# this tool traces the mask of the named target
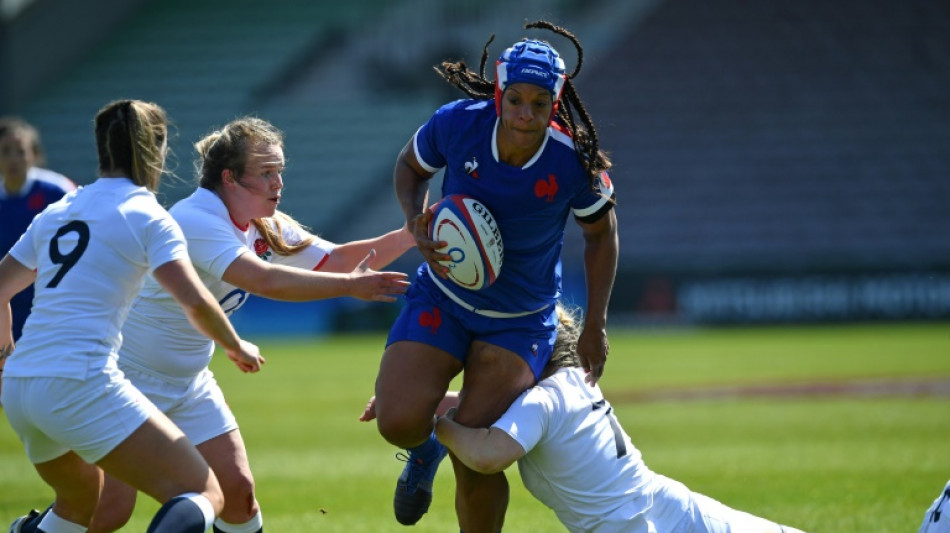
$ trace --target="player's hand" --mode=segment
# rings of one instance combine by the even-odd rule
[[[369,400],[365,407],[363,412],[359,418],[360,421],[365,422],[371,421],[376,418],[375,403],[375,396],[372,396]]]
[[[258,372],[266,361],[260,353],[258,346],[242,339],[239,344],[240,348],[237,350],[231,350],[225,351],[228,357],[242,372],[249,373],[254,373]]]
[[[376,253],[374,248],[349,275],[351,280],[349,295],[355,298],[363,300],[386,302],[395,302],[397,296],[405,293],[409,286],[408,275],[401,272],[390,271],[378,272],[369,268],[369,264],[375,257]]]
[[[609,350],[609,344],[605,329],[598,327],[589,327],[585,326],[578,339],[577,348],[578,355],[583,367],[587,373],[585,380],[590,386],[594,386],[603,374]]]
[[[439,261],[450,261],[451,257],[449,254],[437,251],[448,244],[443,241],[434,241],[429,236],[429,226],[432,220],[433,216],[431,209],[424,209],[422,213],[413,217],[409,224],[418,249],[428,264],[431,271],[440,277],[445,278],[449,270],[447,266],[441,264]]]

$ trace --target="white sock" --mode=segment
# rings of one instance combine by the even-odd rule
[[[221,531],[227,533],[254,533],[262,529],[263,524],[261,511],[258,511],[254,517],[248,521],[242,524],[232,524],[225,522],[219,518],[214,522],[214,526]]]
[[[84,526],[68,521],[58,516],[51,509],[38,525],[38,528],[47,533],[85,533],[88,528]]]

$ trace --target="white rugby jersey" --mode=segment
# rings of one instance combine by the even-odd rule
[[[584,382],[584,372],[580,367],[560,370],[523,393],[493,426],[505,432],[518,442],[527,453],[517,463],[525,486],[537,499],[555,511],[562,523],[572,531],[594,531],[598,523],[604,520],[615,522],[632,519],[652,506],[652,490],[644,490],[652,481],[654,475],[642,462],[641,454],[619,424],[598,386],[591,387]]]
[[[282,256],[269,249],[253,223],[243,230],[234,224],[224,203],[214,192],[199,187],[193,194],[177,203],[169,211],[180,225],[187,240],[188,252],[201,280],[229,316],[241,306],[249,296],[247,292],[222,280],[223,274],[233,261],[243,254],[256,254],[262,261],[312,270],[318,269],[331,253],[334,244],[316,237],[309,247],[294,255]],[[171,378],[191,378],[209,366],[215,343],[193,328],[179,304],[149,275],[133,305],[123,331],[124,340],[120,353],[120,363],[128,363],[139,368]],[[286,242],[297,243],[310,235],[300,228],[283,223],[281,231]]]
[[[950,533],[950,481],[948,481],[942,492],[939,494],[925,514],[924,518],[918,533]]]
[[[8,377],[69,377],[84,379],[102,369],[121,344],[120,329],[146,274],[169,261],[188,258],[184,237],[178,225],[158,203],[152,193],[125,178],[100,178],[93,183],[70,193],[38,215],[10,252],[14,259],[37,272],[32,312],[26,322],[23,334],[3,371]]]

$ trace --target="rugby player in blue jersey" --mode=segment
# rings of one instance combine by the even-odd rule
[[[551,355],[557,332],[556,302],[561,295],[561,253],[566,222],[572,217],[583,233],[587,308],[577,350],[591,386],[603,373],[608,351],[606,324],[608,303],[616,271],[618,244],[613,185],[606,172],[611,163],[599,147],[596,130],[572,83],[584,59],[580,44],[570,32],[540,20],[525,27],[547,29],[570,39],[578,49],[578,67],[569,75],[558,52],[548,42],[524,39],[505,50],[495,64],[495,82],[484,79],[487,43],[478,74],[461,62],[443,62],[440,75],[471,97],[446,104],[416,131],[399,155],[394,170],[394,189],[424,260],[406,297],[407,304],[391,329],[376,383],[377,428],[387,441],[407,450],[405,467],[397,483],[394,508],[399,523],[415,524],[428,509],[432,496],[432,479],[446,451],[433,434],[433,416],[452,379],[464,370],[456,422],[473,427],[488,427],[522,392],[536,383]],[[431,216],[424,205],[429,178],[444,168],[442,195],[464,193],[481,201],[495,217],[505,247],[502,271],[493,285],[478,291],[464,289],[446,279],[440,243],[429,239],[427,229]],[[479,474],[452,458],[457,482],[456,507],[460,528],[467,533],[500,531],[508,501],[508,483],[503,473]]]
[[[39,134],[34,126],[17,117],[0,117],[0,257],[4,256],[25,231],[35,216],[49,205],[63,197],[66,193],[76,189],[76,185],[66,176],[42,167],[46,162]],[[11,299],[13,341],[20,339],[25,321],[30,312],[34,293],[32,284]]]

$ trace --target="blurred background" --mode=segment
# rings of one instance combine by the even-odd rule
[[[339,242],[378,235],[404,223],[391,189],[392,164],[401,147],[440,104],[463,96],[431,71],[442,59],[463,59],[477,68],[485,42],[494,34],[489,63],[521,36],[550,40],[574,70],[578,57],[570,41],[548,32],[522,29],[525,22],[543,18],[574,31],[585,49],[577,87],[615,164],[621,255],[610,315],[611,323],[637,326],[947,320],[950,316],[950,2],[927,0],[478,0],[297,0],[0,0],[0,114],[17,114],[40,128],[49,167],[84,185],[95,180],[96,162],[91,118],[102,105],[119,97],[153,100],[167,109],[178,130],[171,142],[178,181],[166,181],[159,198],[167,207],[194,189],[194,141],[238,116],[250,114],[269,120],[286,132],[286,190],[280,207],[326,239]],[[387,328],[399,308],[344,299],[308,304],[282,304],[253,297],[233,321],[245,333],[305,334]],[[564,254],[565,299],[584,305],[581,236],[569,221]],[[422,257],[412,250],[392,268],[412,273]]]

